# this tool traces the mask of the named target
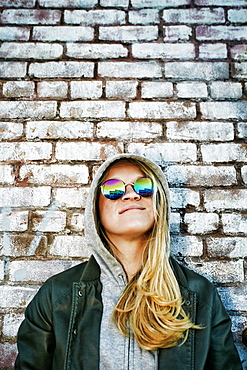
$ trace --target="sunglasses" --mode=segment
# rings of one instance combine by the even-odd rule
[[[100,186],[101,190],[102,193],[104,197],[111,200],[115,200],[120,199],[125,193],[127,184],[128,185],[132,185],[135,192],[139,195],[143,197],[151,197],[153,193],[153,184],[151,179],[146,177],[144,177],[137,179],[134,183],[130,183],[126,184],[122,181],[118,179],[110,179],[106,181]]]

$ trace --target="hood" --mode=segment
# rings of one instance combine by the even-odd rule
[[[130,159],[130,158],[138,160],[143,163],[151,169],[153,173],[155,173],[159,179],[163,187],[166,194],[167,199],[168,211],[168,216],[170,212],[169,195],[169,191],[167,182],[165,177],[160,167],[156,164],[150,160],[145,157],[133,154],[128,154],[124,153],[126,154],[121,154],[111,157],[104,162],[99,168],[93,179],[88,196],[87,201],[85,212],[85,235],[86,243],[88,247],[90,252],[93,254],[100,266],[107,264],[109,269],[114,275],[117,274],[124,273],[120,264],[104,245],[101,240],[97,232],[96,223],[94,216],[94,208],[96,204],[96,200],[98,191],[98,186],[103,175],[112,163],[118,160],[123,159]]]

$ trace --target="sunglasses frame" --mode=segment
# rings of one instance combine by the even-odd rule
[[[126,191],[126,186],[128,185],[132,185],[133,189],[135,192],[137,194],[142,197],[147,198],[152,196],[154,191],[154,185],[152,181],[149,177],[144,176],[144,177],[139,178],[133,183],[124,183],[122,180],[118,179],[109,179],[105,181],[104,182],[100,187],[102,195],[107,199],[112,200],[116,200],[120,199],[125,195]],[[104,184],[112,180],[117,180],[123,184],[124,186],[125,191],[124,192],[122,195],[114,199],[112,199],[104,194]],[[145,196],[141,194],[138,193],[135,188],[135,185],[138,180],[142,180],[140,179],[146,179],[150,180],[152,187],[152,188],[150,191],[150,195]]]

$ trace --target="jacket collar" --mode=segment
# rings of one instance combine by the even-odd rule
[[[88,282],[93,281],[98,279],[99,281],[100,277],[100,268],[98,264],[93,255],[92,254],[89,260],[86,264],[86,266],[82,273],[80,280],[81,281]]]

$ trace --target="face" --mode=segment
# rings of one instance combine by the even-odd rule
[[[154,214],[152,197],[144,198],[137,194],[131,185],[127,185],[125,194],[120,199],[112,200],[105,198],[102,193],[100,193],[98,203],[100,220],[105,230],[105,233],[112,242],[118,238],[122,238],[132,240],[146,240],[148,234],[154,223]],[[132,163],[124,160],[125,161],[120,161],[111,166],[104,180],[105,181],[111,179],[121,179],[125,184],[129,183],[133,183],[138,179],[145,176],[144,172],[138,167]]]

